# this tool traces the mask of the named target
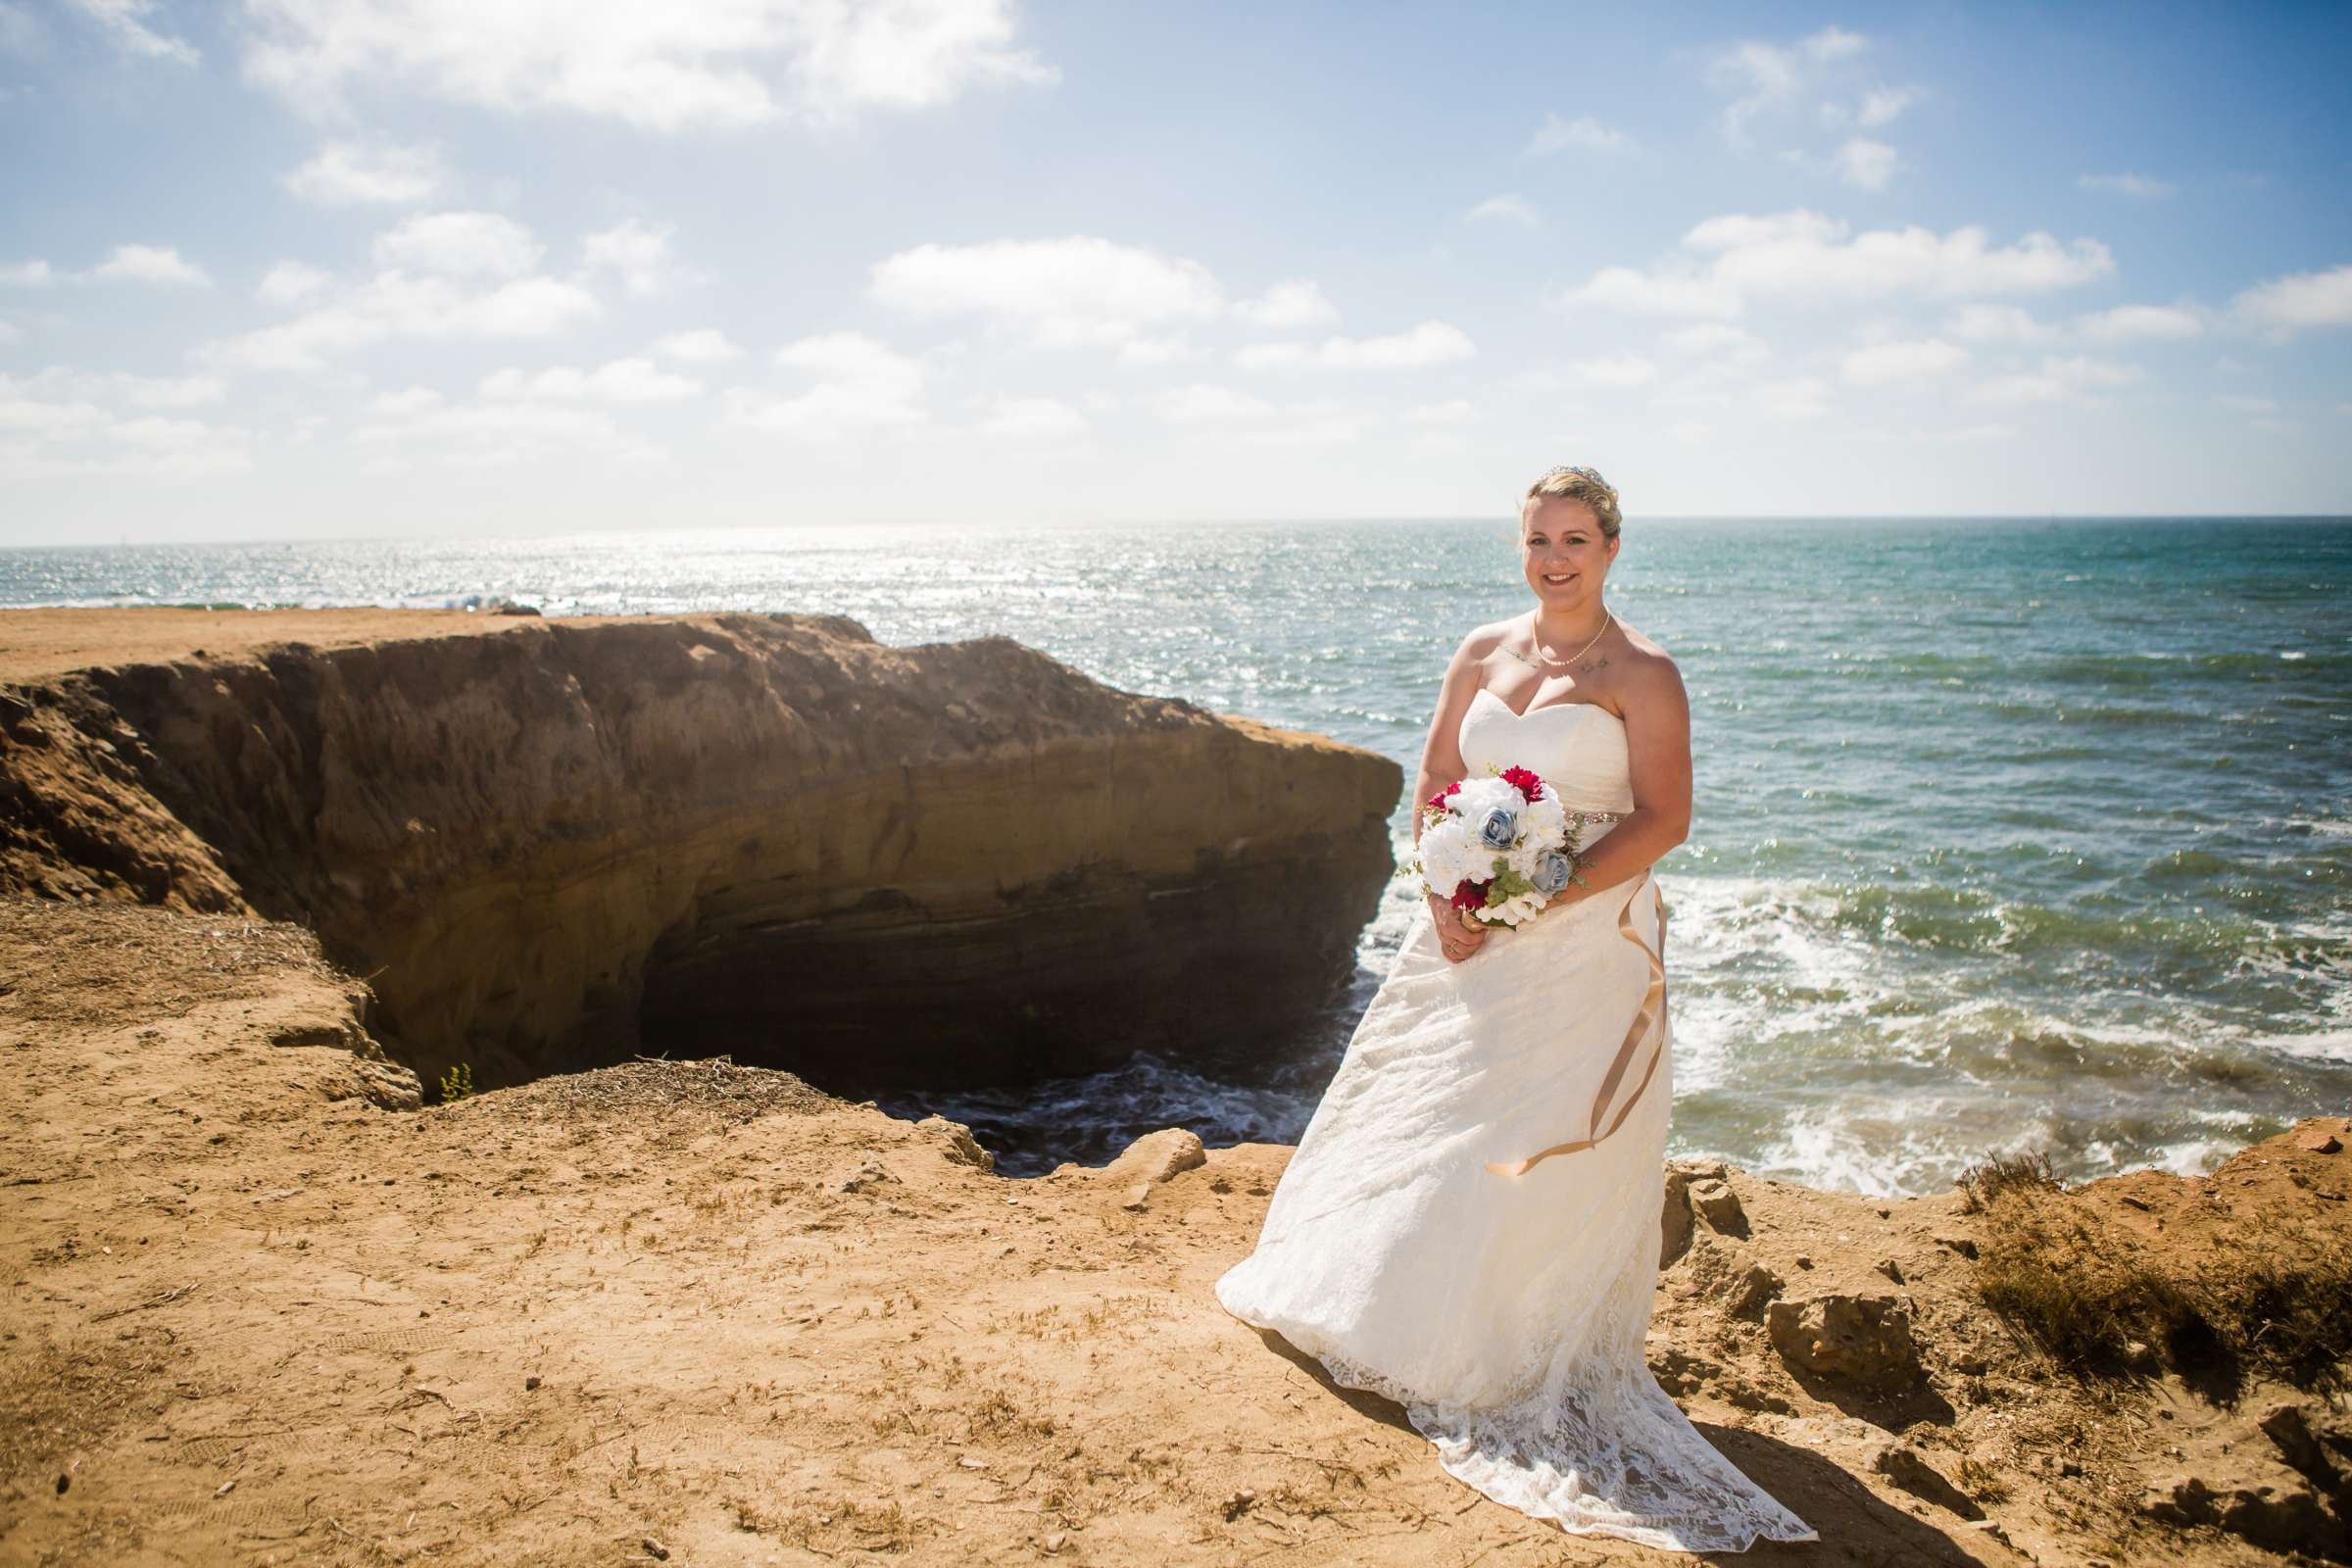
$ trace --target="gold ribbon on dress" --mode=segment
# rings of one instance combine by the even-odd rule
[[[1543,1158],[1589,1150],[1620,1128],[1650,1082],[1661,1058],[1665,1040],[1666,989],[1662,960],[1667,907],[1661,896],[1658,900],[1658,947],[1654,954],[1634,927],[1631,911],[1642,888],[1638,885],[1621,909],[1617,922],[1622,937],[1643,951],[1651,971],[1643,998],[1596,1093],[1587,1138],[1554,1146],[1518,1161],[1487,1162],[1485,1168],[1506,1176],[1520,1176]],[[1649,1041],[1650,1053],[1638,1083],[1610,1118],[1609,1107],[1640,1047]],[[1653,880],[1645,874],[1643,884]]]

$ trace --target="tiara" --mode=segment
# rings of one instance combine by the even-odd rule
[[[1603,488],[1611,488],[1596,468],[1581,466],[1568,466],[1567,471],[1577,474]]]

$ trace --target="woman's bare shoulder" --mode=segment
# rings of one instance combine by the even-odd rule
[[[1661,685],[1681,686],[1680,668],[1668,651],[1654,639],[1638,629],[1620,622],[1626,645],[1625,668],[1623,674],[1633,685],[1655,687]]]
[[[1481,662],[1494,654],[1517,627],[1518,617],[1509,617],[1473,628],[1461,641],[1454,656],[1456,662]]]

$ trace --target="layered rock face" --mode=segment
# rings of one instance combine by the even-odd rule
[[[65,897],[87,893],[302,921],[377,995],[376,1034],[428,1079],[461,1060],[485,1084],[654,1051],[785,1065],[839,1093],[999,1083],[1105,1065],[1148,1044],[1189,1054],[1260,1049],[1329,1000],[1392,866],[1386,820],[1403,781],[1394,762],[1333,742],[1112,690],[1005,639],[893,649],[834,617],[720,615],[541,622],[328,649],[295,646],[103,668],[0,689],[0,888]]]

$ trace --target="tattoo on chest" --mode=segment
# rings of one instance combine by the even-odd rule
[[[1591,673],[1609,666],[1610,661],[1605,654],[1591,661],[1574,666],[1574,672],[1580,675]]]

